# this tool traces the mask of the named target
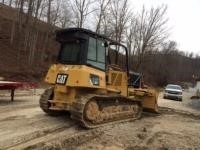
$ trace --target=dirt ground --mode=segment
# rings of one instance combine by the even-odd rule
[[[144,113],[142,118],[136,121],[110,125],[95,129],[87,130],[81,127],[71,120],[68,113],[67,115],[58,117],[52,117],[48,116],[39,108],[38,103],[39,97],[43,90],[44,89],[35,89],[37,90],[23,91],[17,91],[14,103],[10,102],[10,98],[7,92],[0,91],[0,149],[7,149],[11,150],[24,149],[64,149],[87,150],[89,149],[94,150],[167,150],[196,150],[200,149],[200,100],[190,100],[190,96],[194,93],[190,91],[185,91],[184,94],[183,102],[162,99],[162,93],[160,93],[158,103],[160,107],[160,114],[152,114]]]

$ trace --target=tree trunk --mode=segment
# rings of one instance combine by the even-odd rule
[[[12,45],[14,40],[15,32],[16,32],[15,29],[15,25],[16,27],[15,22],[13,18],[12,25],[11,35],[10,42],[11,46]]]
[[[29,0],[28,6],[28,10],[26,18],[26,24],[28,27],[29,21],[32,17],[33,7],[33,0]]]
[[[47,19],[47,23],[50,24],[51,22],[51,4],[52,0],[49,0],[48,2],[48,6]]]
[[[10,8],[12,5],[13,0],[10,0],[9,3]]]
[[[46,51],[49,39],[49,33],[47,32],[44,38],[43,47],[41,50],[40,64],[41,63],[42,65],[44,60],[42,59],[44,59],[45,51]]]

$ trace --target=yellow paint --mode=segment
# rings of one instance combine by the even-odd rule
[[[49,70],[45,79],[46,82],[51,84],[55,84],[57,76],[58,73],[63,74],[67,74],[68,76],[67,82],[66,82],[65,86],[76,87],[82,87],[99,88],[105,88],[106,84],[105,83],[105,72],[99,70],[83,65],[63,65],[59,64],[57,65],[52,65]],[[96,75],[99,76],[100,81],[100,85],[99,86],[95,86],[91,83],[90,78],[90,74]]]
[[[128,79],[127,81],[127,76],[126,72],[119,71],[109,70],[107,74],[108,78],[108,82],[107,87],[108,89],[112,89],[112,90],[117,92],[118,93],[119,93],[124,96],[128,96],[127,90],[128,86],[127,88],[128,82],[127,84]]]
[[[140,100],[142,103],[143,108],[146,109],[147,109],[153,112],[158,112],[158,103],[157,105],[158,93],[153,89],[147,89],[137,88],[139,89],[135,88],[137,89],[131,88],[128,89],[130,98],[132,96],[136,97],[135,98],[135,99]]]
[[[54,95],[53,100],[51,103],[51,108],[54,109],[65,110],[69,110],[72,105],[72,104],[78,96],[86,93],[87,94],[109,94],[116,93],[129,97],[134,97],[142,102],[143,107],[146,108],[154,110],[157,109],[157,96],[155,91],[147,89],[138,89],[128,88],[128,78],[126,72],[121,71],[117,71],[112,69],[107,70],[106,72],[96,69],[83,65],[71,65],[55,64],[50,67],[50,68],[46,76],[45,81],[50,84],[54,85]],[[64,74],[68,75],[66,83],[62,85],[63,84],[56,84],[56,79],[58,74]],[[99,77],[99,86],[93,85],[90,78],[91,74],[95,75]],[[106,75],[107,77],[107,84],[106,81]]]

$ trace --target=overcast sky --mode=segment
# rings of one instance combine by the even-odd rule
[[[159,5],[166,4],[168,5],[167,15],[169,19],[169,20],[168,24],[171,29],[170,30],[170,34],[171,32],[170,38],[171,40],[175,40],[178,44],[178,48],[183,51],[193,52],[196,54],[200,54],[200,0],[130,0],[135,10],[139,10],[142,8],[143,4],[148,8],[152,7],[150,6],[155,6],[155,7]]]

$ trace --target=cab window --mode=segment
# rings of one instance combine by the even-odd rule
[[[104,41],[90,37],[89,40],[88,50],[87,59],[87,64],[88,64],[95,67],[100,69],[105,70],[105,50]]]

